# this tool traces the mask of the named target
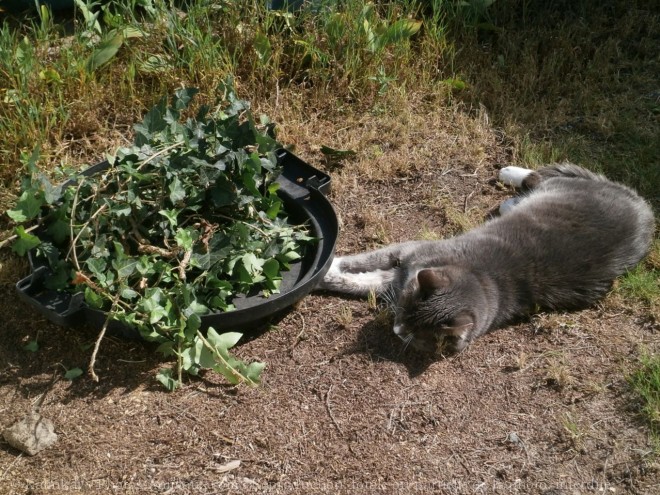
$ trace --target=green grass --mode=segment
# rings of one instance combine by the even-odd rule
[[[660,240],[656,240],[646,260],[618,280],[617,291],[629,300],[634,301],[647,309],[652,318],[660,321]]]
[[[628,381],[632,389],[636,394],[640,401],[640,411],[645,421],[648,425],[659,449],[660,449],[660,355],[654,355],[644,354],[640,359],[638,368],[628,376]]]

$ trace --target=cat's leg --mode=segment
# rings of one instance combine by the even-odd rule
[[[329,270],[319,285],[319,289],[364,296],[372,292],[380,295],[387,290],[394,280],[398,269],[401,257],[405,249],[405,244],[396,244],[382,249],[343,257],[335,257]]]
[[[386,292],[394,280],[395,276],[395,270],[374,270],[366,272],[350,272],[341,270],[341,258],[336,258],[333,262],[330,268],[318,286],[319,289],[360,296],[367,296],[372,292],[378,295]]]
[[[501,169],[499,175],[499,180],[504,184],[513,186],[517,188],[523,188],[525,187],[530,188],[531,184],[530,181],[537,173],[532,170],[520,167],[512,166],[508,166]]]
[[[509,166],[501,169],[499,175],[499,179],[502,183],[516,187],[524,191],[528,191],[535,188],[542,179],[541,175],[537,172],[529,169],[513,166]],[[504,201],[499,208],[500,215],[504,215],[513,209],[521,201],[522,197],[518,196]]]

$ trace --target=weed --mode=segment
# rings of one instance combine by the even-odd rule
[[[336,317],[336,321],[343,327],[348,327],[353,321],[353,315],[352,310],[350,306],[346,304],[342,304]]]
[[[580,451],[584,450],[584,438],[585,434],[573,414],[566,412],[561,415],[560,422],[563,429],[566,433],[570,442],[575,450]]]
[[[547,357],[546,376],[546,381],[551,386],[561,390],[573,384],[575,381],[574,377],[570,374],[570,370],[561,357]]]

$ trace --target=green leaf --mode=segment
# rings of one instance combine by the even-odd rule
[[[124,35],[121,33],[113,30],[106,35],[102,41],[98,45],[92,54],[88,59],[86,63],[86,69],[88,73],[92,73],[102,66],[109,62],[116,54],[123,43],[124,39]]]
[[[173,209],[170,209],[166,210],[159,210],[159,214],[165,217],[168,221],[172,229],[176,228],[177,224],[177,217],[181,210]]]
[[[64,378],[71,381],[79,377],[83,374],[83,370],[79,368],[75,367],[77,368],[72,368],[66,371]]]
[[[462,90],[466,88],[467,86],[467,82],[466,84],[463,80],[456,78],[449,78],[442,81],[441,82],[446,85],[455,90]]]
[[[53,273],[45,279],[44,284],[46,288],[54,290],[61,290],[70,287],[70,278],[71,268],[69,264],[60,259],[58,262],[57,266],[52,267]]]
[[[121,259],[112,261],[112,267],[117,271],[118,279],[125,279],[131,276],[135,271],[139,262],[135,259],[131,258],[123,258]]]
[[[173,375],[173,369],[165,368],[160,370],[156,376],[157,381],[161,383],[167,390],[171,392],[177,389],[181,385],[177,379]]]
[[[50,68],[39,71],[39,79],[48,83],[61,83],[61,78],[58,72],[55,69]]]
[[[272,51],[270,42],[267,36],[260,32],[255,34],[253,42],[253,46],[259,58],[262,63],[267,63],[271,56]]]
[[[280,269],[280,265],[278,261],[274,258],[270,258],[264,263],[262,267],[263,273],[268,279],[276,279],[279,275]]]
[[[261,273],[264,262],[264,260],[259,258],[252,252],[247,252],[242,258],[243,265],[247,271],[251,275],[256,275]]]
[[[23,256],[30,250],[40,245],[41,241],[38,237],[26,232],[23,226],[19,226],[14,229],[14,232],[17,237],[17,239],[12,246],[12,250],[21,256]]]
[[[37,352],[39,348],[39,345],[37,340],[33,340],[24,345],[23,348],[24,350],[30,352]]]
[[[187,251],[193,250],[194,243],[198,236],[198,233],[194,229],[186,228],[179,228],[175,235],[175,239],[179,247]]]
[[[36,247],[38,256],[46,258],[48,262],[50,267],[55,267],[58,265],[61,254],[60,250],[56,247],[50,242],[41,242],[39,246]]]
[[[7,211],[7,215],[13,220],[18,223],[23,223],[32,220],[38,216],[44,203],[43,199],[37,198],[32,191],[27,190],[22,193],[16,205],[15,209]]]
[[[144,35],[143,31],[134,26],[126,26],[122,31],[123,36],[127,39],[136,38],[140,38],[144,37]]]
[[[105,259],[101,258],[88,258],[85,263],[89,269],[96,277],[103,276],[107,266]]]
[[[229,332],[220,334],[211,326],[207,331],[207,340],[215,347],[220,349],[225,350],[232,348],[241,338],[243,334],[236,332]]]
[[[130,288],[126,287],[121,290],[120,294],[122,299],[127,300],[132,300],[138,297],[139,293],[134,290]]]
[[[84,293],[85,301],[91,308],[98,309],[102,309],[104,305],[104,298],[89,287],[86,287]]]
[[[52,223],[48,224],[47,231],[48,233],[56,243],[60,244],[64,242],[66,238],[70,235],[70,227],[69,222],[59,218],[55,218]]]
[[[158,104],[151,108],[144,117],[142,123],[134,125],[134,127],[137,133],[136,138],[136,145],[141,146],[146,143],[151,139],[153,134],[161,131],[167,128],[167,123],[164,118],[164,116],[167,110],[167,99],[162,97]]]
[[[248,365],[246,370],[245,375],[250,381],[256,384],[260,383],[261,375],[266,365],[265,363],[257,362],[253,362]]]
[[[176,110],[183,110],[187,109],[190,103],[193,98],[200,90],[196,88],[186,88],[184,89],[179,89],[175,91],[175,95],[174,106]]]
[[[178,177],[175,177],[173,181],[169,184],[168,188],[170,192],[169,197],[171,202],[175,205],[179,204],[179,203],[184,201],[186,197],[186,191]]]

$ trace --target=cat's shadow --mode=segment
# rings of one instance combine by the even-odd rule
[[[343,354],[366,354],[372,362],[387,361],[404,364],[411,378],[421,375],[428,369],[430,365],[443,358],[429,354],[422,353],[412,348],[406,348],[403,342],[393,333],[391,320],[376,317],[368,322],[361,327],[356,335],[354,343],[345,350]]]

